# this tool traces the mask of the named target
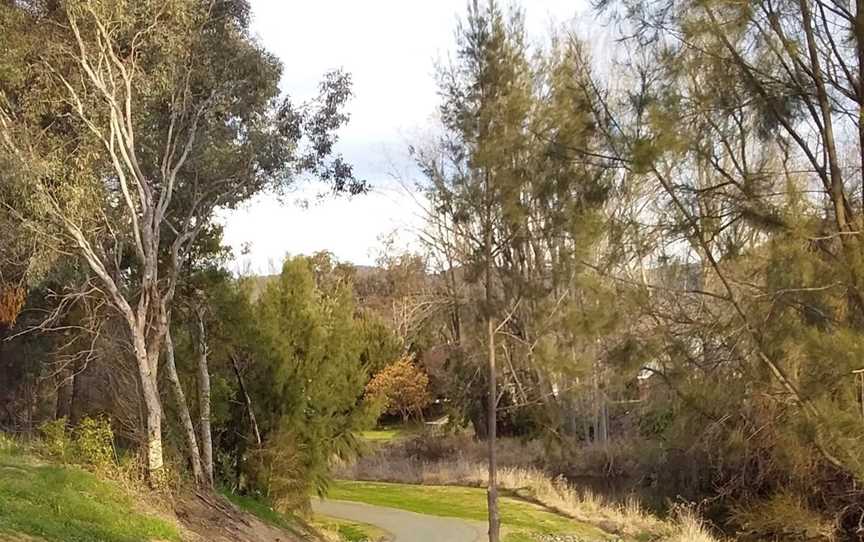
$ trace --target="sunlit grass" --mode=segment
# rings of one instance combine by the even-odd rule
[[[101,480],[93,474],[75,467],[40,464],[8,447],[0,447],[0,533],[16,536],[27,536],[49,542],[135,542],[152,540],[179,541],[180,535],[177,526],[166,520],[137,511],[133,497],[113,483]]]

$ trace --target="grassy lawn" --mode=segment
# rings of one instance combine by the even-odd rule
[[[134,499],[117,485],[99,479],[94,475],[78,468],[38,464],[32,460],[0,447],[0,540],[4,534],[33,537],[48,542],[105,542],[180,541],[180,535],[176,526],[162,519],[136,512]]]
[[[448,486],[423,486],[370,482],[338,481],[332,485],[328,497],[333,499],[360,502],[375,505],[401,509],[419,513],[481,521],[485,521],[487,516],[485,489]],[[518,542],[532,540],[530,533],[571,535],[588,540],[608,540],[613,538],[598,528],[551,513],[538,506],[511,498],[502,497],[499,504],[503,527],[509,535],[504,539],[508,542]]]
[[[381,542],[390,540],[389,533],[372,525],[349,521],[342,519],[321,515],[316,515],[311,523],[317,528],[337,534],[343,542]]]
[[[385,427],[380,427],[375,429],[363,431],[359,433],[360,438],[368,442],[375,443],[388,443],[409,438],[419,433],[423,430],[423,426],[419,424],[412,424],[408,425],[397,425]]]

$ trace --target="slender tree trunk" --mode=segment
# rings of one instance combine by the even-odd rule
[[[74,368],[66,368],[63,372],[60,378],[60,382],[57,389],[57,398],[55,412],[55,419],[57,420],[65,418],[67,422],[71,422],[71,409],[74,392],[74,386],[75,372]]]
[[[83,387],[80,380],[81,376],[80,372],[76,370],[71,378],[71,394],[69,406],[69,421],[72,426],[77,426],[81,418],[81,407],[82,389]]]
[[[238,384],[246,406],[255,439],[258,446],[260,447],[262,443],[262,440],[257,421],[255,417],[251,399],[248,393],[243,380],[239,365],[235,356],[231,355],[230,357],[235,374],[238,380]]]
[[[211,403],[210,378],[208,363],[208,352],[203,310],[198,310],[197,314],[198,332],[198,371],[197,376],[200,417],[201,456],[205,478],[205,482],[208,487],[213,487],[213,463],[212,444],[211,423],[210,419]]]
[[[183,428],[189,456],[190,463],[196,483],[200,485],[204,481],[201,464],[201,459],[198,446],[196,434],[184,392],[176,368],[173,340],[169,331],[166,335],[165,342],[165,366],[175,398],[181,423]]]
[[[140,380],[142,396],[145,409],[145,440],[147,475],[151,487],[160,487],[164,481],[164,466],[161,429],[162,421],[162,410],[157,385],[157,374],[156,367],[150,363],[143,331],[136,329],[133,333],[133,343]]]
[[[487,322],[488,372],[487,424],[488,440],[488,483],[487,498],[488,502],[489,542],[498,542],[500,535],[500,522],[498,508],[496,439],[497,435],[497,391],[496,368],[495,329],[492,304],[492,252],[491,219],[486,232],[486,263],[485,278]]]
[[[864,172],[864,1],[860,0],[856,0],[856,5],[854,31],[858,66],[858,81],[855,89],[858,103],[858,125],[860,164]],[[864,176],[862,176],[861,184],[862,198],[862,208],[864,208]]]

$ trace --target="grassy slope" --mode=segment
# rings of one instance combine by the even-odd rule
[[[370,482],[339,481],[332,485],[328,497],[334,499],[361,502],[374,505],[396,508],[421,513],[481,521],[486,521],[486,494],[484,489],[447,486],[423,486]],[[551,513],[535,505],[514,499],[505,497],[500,499],[500,509],[503,527],[514,535],[508,539],[513,541],[525,539],[520,533],[567,534],[593,540],[606,540],[610,538],[606,533],[592,526]]]
[[[117,485],[101,480],[91,473],[72,467],[39,464],[25,456],[0,447],[0,535],[26,535],[50,542],[135,542],[156,540],[179,541],[180,535],[177,527],[166,520],[136,512],[134,499]]]

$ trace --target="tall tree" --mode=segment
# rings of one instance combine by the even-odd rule
[[[519,197],[524,181],[525,125],[530,106],[531,81],[530,70],[526,57],[522,16],[514,11],[509,21],[493,1],[481,7],[476,0],[469,5],[468,15],[457,31],[459,48],[455,63],[439,70],[439,85],[442,96],[441,115],[445,133],[441,148],[446,155],[447,163],[443,164],[434,157],[420,155],[420,162],[432,184],[431,194],[437,208],[453,217],[451,224],[466,252],[462,256],[474,255],[470,262],[472,277],[483,284],[483,316],[485,323],[487,410],[489,541],[496,542],[500,539],[500,521],[498,509],[496,441],[498,395],[496,336],[502,306],[497,292],[499,285],[495,275],[495,261],[507,240],[498,236],[497,224],[516,217],[508,214]]]
[[[3,4],[4,34],[24,43],[20,71],[4,72],[0,87],[0,140],[8,158],[22,165],[19,187],[28,196],[24,205],[16,200],[18,215],[58,250],[74,251],[90,268],[104,297],[123,317],[137,364],[146,418],[147,466],[153,480],[160,480],[163,463],[161,437],[162,413],[157,386],[157,372],[182,265],[203,228],[209,224],[217,207],[230,207],[266,189],[279,187],[306,171],[332,181],[337,188],[360,189],[347,165],[337,158],[329,164],[334,131],[348,118],[339,110],[351,94],[347,76],[333,73],[324,80],[318,107],[298,108],[288,100],[276,102],[281,65],[252,39],[248,29],[250,7],[242,0],[147,2],[71,1],[31,5]],[[38,40],[18,40],[20,36],[35,36]]]

